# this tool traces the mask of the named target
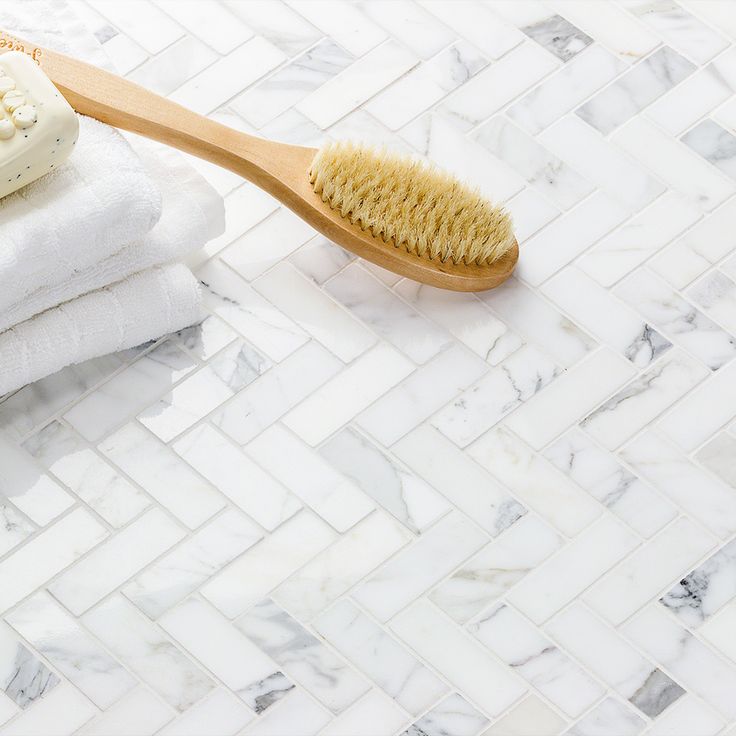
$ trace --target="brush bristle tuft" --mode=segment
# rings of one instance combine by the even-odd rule
[[[336,142],[322,146],[313,160],[309,175],[315,193],[334,210],[375,237],[422,257],[445,262],[488,265],[506,253],[515,243],[510,216],[503,209],[494,205],[474,189],[464,184],[453,176],[419,160],[385,151],[356,145],[349,142]]]

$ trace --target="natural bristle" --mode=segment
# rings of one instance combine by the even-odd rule
[[[309,175],[314,191],[333,209],[375,237],[422,257],[445,262],[486,265],[496,260],[510,250],[515,242],[510,217],[503,209],[494,205],[473,188],[465,185],[453,176],[419,160],[346,142],[329,143],[319,150],[312,163]]]

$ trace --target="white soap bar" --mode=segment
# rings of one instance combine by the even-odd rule
[[[78,138],[78,121],[75,112],[34,60],[28,55],[19,51],[0,54],[0,197],[4,197],[55,169],[70,155]]]

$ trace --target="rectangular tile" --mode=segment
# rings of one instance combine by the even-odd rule
[[[422,424],[393,447],[393,452],[415,472],[474,521],[492,537],[496,537],[526,513],[526,509],[498,482],[469,457],[430,426]]]
[[[84,727],[74,734],[80,736],[92,736],[103,733],[107,736],[125,736],[132,733],[142,736],[148,736],[156,733],[173,718],[172,710],[155,695],[143,686],[139,686],[115,704],[86,723]]]
[[[331,719],[330,713],[318,704],[302,690],[298,690],[286,699],[282,706],[267,713],[244,730],[244,735],[251,736],[316,736]]]
[[[465,623],[501,597],[529,572],[563,546],[563,539],[548,525],[535,516],[527,514],[503,534],[465,562],[448,578],[442,582],[429,594],[429,598],[454,620],[461,624]]]
[[[736,281],[721,271],[717,270],[710,273],[687,290],[687,297],[700,307],[706,314],[732,334],[736,333]],[[724,270],[730,270],[732,276],[736,276],[736,261],[732,260],[724,265]]]
[[[189,537],[173,550],[151,564],[125,586],[121,592],[151,618],[155,619],[167,610],[182,600],[226,565],[260,540],[263,535],[262,530],[246,516],[233,508],[228,508],[211,522]]]
[[[341,713],[369,689],[369,684],[330,649],[323,644],[294,618],[271,599],[264,599],[236,621],[235,626],[262,651],[271,657],[287,672],[288,676],[299,682],[310,694],[335,713]]]
[[[487,541],[487,537],[463,515],[457,512],[451,512],[412,544],[379,568],[356,589],[353,596],[362,606],[382,622],[387,621],[405,606],[451,571],[467,557],[478,549]]]
[[[201,424],[175,442],[172,447],[179,455],[231,501],[266,529],[270,531],[295,514],[302,506],[301,502],[273,477],[266,472],[228,439],[207,424]],[[242,483],[243,478],[247,478],[249,483]]]
[[[289,317],[316,340],[342,360],[347,363],[356,358],[376,342],[376,337],[310,281],[304,277],[290,264],[282,262],[271,269],[268,273],[256,280],[254,288]]]
[[[202,595],[229,618],[234,618],[266,595],[286,578],[335,541],[335,532],[322,521],[306,511],[302,511],[291,519],[285,522],[259,544],[244,553],[233,563],[208,581],[201,589]]]
[[[548,638],[509,605],[499,604],[486,612],[477,620],[471,623],[468,628],[471,634],[493,652],[505,663],[569,717],[577,718],[604,694],[605,690]]]
[[[621,451],[621,457],[638,473],[648,480],[659,490],[714,533],[723,538],[730,536],[736,529],[736,498],[729,487],[694,464],[681,452],[650,429],[646,429]],[[698,488],[697,495],[693,495],[692,488]]]
[[[488,652],[457,627],[429,602],[420,600],[394,618],[390,626],[391,630],[416,651],[425,660],[444,674],[451,683],[492,716],[497,716],[523,695],[526,688],[516,676],[498,663]]]
[[[390,736],[398,731],[401,726],[407,722],[405,713],[395,705],[384,695],[374,689],[361,698],[349,711],[332,720],[325,729],[321,731],[321,736],[340,736],[340,734],[351,734],[351,736]]]
[[[538,728],[542,734],[561,734],[567,725],[566,721],[554,710],[537,696],[532,693],[511,709],[484,732],[483,736],[508,736],[512,734],[520,736],[529,733],[533,733],[533,729]]]
[[[603,512],[603,507],[575,484],[553,468],[545,459],[538,455],[505,428],[499,427],[489,431],[468,448],[468,454],[513,492],[518,499],[533,509],[565,535],[574,536],[586,527]]]
[[[633,160],[626,156],[596,131],[574,115],[566,115],[540,134],[539,140],[561,159],[565,161],[612,199],[632,212],[638,211],[655,199],[665,191],[665,187],[648,172],[640,163],[647,163],[647,157],[633,153]],[[616,142],[636,120],[619,130],[615,137]]]
[[[141,613],[130,603],[116,594],[83,616],[82,622],[87,629],[105,644],[117,658],[156,692],[171,706],[179,711],[184,711],[203,697],[214,688],[215,683],[164,635],[161,629]]]
[[[714,545],[716,539],[686,518],[679,518],[610,572],[584,595],[586,602],[605,619],[618,626],[643,606],[673,580],[684,573]]]
[[[399,644],[382,628],[347,599],[343,599],[319,616],[313,623],[314,629],[354,665],[372,679],[376,684],[402,707],[414,715],[421,713],[447,691],[447,686],[405,648]]]
[[[593,42],[592,38],[558,14],[547,14],[542,11],[545,16],[522,26],[522,31],[564,62],[568,61]]]
[[[644,373],[632,381],[580,422],[580,426],[607,449],[613,450],[646,426],[675,401],[683,396],[708,375],[707,369],[678,349],[673,349]]]
[[[641,164],[657,175],[669,186],[703,211],[710,211],[733,194],[736,189],[734,183],[722,175],[709,164],[682,144],[661,131],[642,117],[636,117],[613,134],[611,140]]]
[[[578,536],[553,557],[530,572],[507,596],[507,600],[538,625],[542,623],[579,595],[590,585],[610,569],[638,545],[638,538],[623,525],[609,516],[605,516]]]
[[[637,373],[630,363],[609,348],[601,348],[561,375],[548,387],[525,402],[504,420],[504,424],[535,449],[539,450],[558,436],[594,407],[613,393]]]
[[[98,544],[107,536],[107,531],[92,515],[82,508],[73,510],[46,530],[43,531],[25,545],[5,558],[0,564],[0,610],[4,611],[13,606]]]
[[[697,460],[731,487],[736,487],[736,445],[736,438],[731,434],[721,432],[700,449],[696,455]]]
[[[260,649],[245,637],[213,608],[196,598],[190,598],[163,615],[159,622],[162,629],[175,639],[244,701],[258,715],[286,695],[294,688],[293,684],[280,670],[277,664]]]
[[[120,531],[51,583],[47,589],[76,616],[80,615],[185,536],[185,532],[157,507],[148,511],[124,529]]]
[[[274,425],[260,435],[247,446],[246,450],[250,457],[338,531],[344,532],[373,510],[374,504],[352,481],[338,472],[314,450],[303,443],[299,439],[279,425]]]
[[[395,387],[387,392],[357,417],[357,424],[385,446],[391,445],[487,371],[488,367],[484,361],[458,346],[453,345],[420,367]]]
[[[736,179],[736,157],[733,152],[736,145],[736,137],[712,120],[706,119],[689,130],[680,140],[691,149],[732,179]]]
[[[248,707],[223,687],[217,689],[210,695],[181,714],[172,722],[160,732],[164,736],[197,736],[210,730],[219,733],[236,733],[253,720],[254,716]]]
[[[736,356],[736,339],[712,321],[658,277],[645,270],[638,270],[618,285],[614,291],[617,296],[629,304],[667,337],[693,354],[710,368],[716,370]]]
[[[405,357],[393,348],[384,343],[380,343],[362,355],[340,373],[315,391],[297,407],[289,412],[282,420],[286,426],[311,445],[319,444],[414,370],[414,365]]]
[[[401,734],[401,736],[411,736],[415,733],[427,734],[427,736],[437,736],[450,730],[459,736],[471,736],[488,724],[489,720],[463,697],[456,692],[447,697],[431,709],[408,729]]]
[[[225,499],[206,481],[169,448],[139,425],[130,423],[98,445],[102,454],[114,463],[178,519],[191,529],[196,528],[225,506]]]
[[[297,104],[295,108],[323,129],[332,125],[417,64],[417,58],[411,52],[390,39],[363,56],[339,74],[328,81]]]
[[[678,84],[695,71],[696,67],[689,61],[665,45],[634,66],[605,89],[577,109],[576,114],[603,134],[607,135],[621,124],[635,115],[653,101]]]

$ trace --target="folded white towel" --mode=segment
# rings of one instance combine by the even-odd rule
[[[42,286],[18,301],[6,304],[0,311],[0,332],[29,318],[36,314],[88,292],[118,281],[144,269],[183,258],[223,231],[224,227],[224,206],[221,198],[178,152],[144,143],[136,143],[136,151],[141,155],[146,171],[162,194],[163,212],[161,219],[145,237],[120,248],[115,253],[84,268],[79,268],[62,282]]]
[[[43,313],[0,334],[0,396],[56,371],[64,366],[104,354],[136,346],[167,333],[181,329],[201,319],[198,281],[181,263],[149,269],[110,286],[85,295]]]

